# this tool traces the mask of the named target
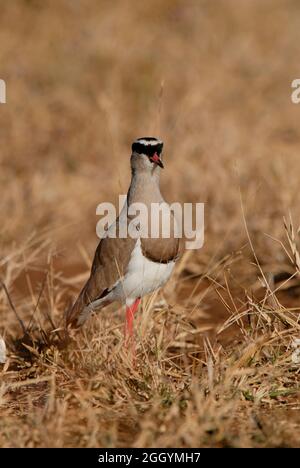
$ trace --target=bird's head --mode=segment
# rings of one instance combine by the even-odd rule
[[[139,138],[133,142],[132,147],[131,166],[134,171],[146,171],[151,172],[155,170],[159,167],[164,168],[161,158],[163,147],[163,143],[161,140],[154,137],[143,137]]]

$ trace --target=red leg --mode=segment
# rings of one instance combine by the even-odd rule
[[[126,307],[126,318],[125,333],[125,337],[132,337],[133,335],[133,323],[134,315],[136,312],[140,303],[141,299],[139,298],[137,299],[136,299],[132,306],[128,307]]]

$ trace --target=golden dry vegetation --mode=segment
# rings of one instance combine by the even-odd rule
[[[299,404],[299,364],[292,359],[294,342],[299,336],[300,263],[298,249],[300,154],[299,107],[291,102],[291,81],[299,76],[300,28],[300,3],[296,0],[167,0],[135,1],[63,0],[19,0],[0,4],[0,77],[7,83],[7,103],[0,106],[0,247],[0,331],[9,346],[7,363],[0,366],[0,446],[5,447],[130,447],[290,447],[299,445],[300,429]],[[130,179],[129,164],[130,144],[137,136],[158,135],[165,141],[165,169],[162,179],[162,190],[169,201],[205,202],[205,244],[202,250],[187,252],[169,284],[159,293],[144,300],[137,322],[137,360],[133,368],[123,341],[124,314],[116,304],[94,317],[70,343],[65,342],[63,329],[65,311],[87,277],[97,240],[95,208],[102,201],[116,201],[119,193],[125,193]]]

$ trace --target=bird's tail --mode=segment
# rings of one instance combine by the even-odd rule
[[[107,297],[107,289],[105,289],[99,297],[93,300],[89,297],[89,283],[87,283],[79,295],[73,306],[69,310],[66,315],[66,324],[67,328],[71,328],[76,329],[80,328],[86,321],[90,314],[95,310],[99,310],[112,302]]]
[[[67,311],[66,318],[66,324],[67,328],[71,328],[75,329],[81,327],[85,321],[88,315],[89,314],[84,312],[87,308],[86,301],[85,303],[85,298],[84,289],[83,289],[76,300],[72,307]]]

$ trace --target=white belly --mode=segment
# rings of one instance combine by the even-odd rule
[[[136,298],[141,297],[152,292],[161,287],[166,283],[170,276],[174,267],[175,263],[174,261],[167,263],[159,263],[148,260],[142,253],[140,239],[138,239],[130,259],[124,278],[118,282],[112,292],[115,297],[115,300],[120,300],[130,305]]]

